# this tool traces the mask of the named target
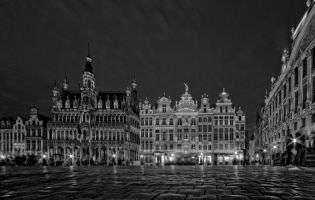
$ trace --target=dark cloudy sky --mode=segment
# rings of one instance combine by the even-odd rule
[[[213,104],[224,86],[229,93],[233,102],[243,108],[247,114],[248,123],[255,122],[256,107],[263,102],[265,89],[269,88],[270,76],[279,74],[281,62],[281,50],[289,45],[290,27],[298,23],[306,9],[305,0],[229,0],[165,0],[161,1],[141,0],[128,1],[124,0],[96,1],[69,0],[65,1],[49,0],[30,0],[26,1],[8,0],[0,0],[0,116],[27,115],[28,107],[34,104],[38,106],[41,113],[48,114],[49,110],[52,85],[55,79],[61,82],[66,74],[72,89],[77,89],[85,62],[88,41],[90,42],[97,87],[102,90],[124,90],[131,80],[135,71],[141,97],[147,97],[154,102],[164,92],[175,100],[184,92],[184,81],[189,83],[191,94],[199,100],[202,93],[207,93]]]

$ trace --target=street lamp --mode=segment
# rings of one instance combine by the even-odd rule
[[[273,149],[277,149],[277,146],[275,145],[274,144]]]
[[[297,139],[295,137],[293,140],[294,145],[297,141]]]
[[[73,155],[73,154],[70,154],[69,156],[72,160],[74,156]]]
[[[263,149],[263,152],[266,153],[268,151],[265,149]]]

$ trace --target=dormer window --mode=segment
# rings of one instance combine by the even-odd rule
[[[106,109],[110,109],[110,102],[109,98],[107,98],[106,103]]]
[[[68,97],[65,103],[65,108],[70,108],[70,101]]]
[[[162,106],[162,112],[165,113],[166,111],[166,105],[164,103]]]
[[[98,101],[98,108],[101,109],[102,109],[103,105],[103,103],[101,99]]]
[[[196,125],[196,121],[195,118],[192,118],[191,121],[191,125]]]
[[[114,109],[118,109],[118,101],[117,98],[114,102]]]

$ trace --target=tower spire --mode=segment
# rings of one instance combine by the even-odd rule
[[[90,43],[88,41],[88,52],[87,56],[90,57]]]
[[[68,90],[68,81],[67,76],[66,74],[63,82],[63,90]]]
[[[90,44],[88,41],[88,53],[86,59],[85,71],[93,73],[93,70],[91,62],[92,62],[92,59],[90,55]]]
[[[131,85],[133,90],[134,88],[134,91],[137,87],[136,78],[136,74],[134,71],[134,75]]]

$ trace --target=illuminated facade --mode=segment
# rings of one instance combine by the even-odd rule
[[[30,110],[30,115],[28,119],[24,119],[19,116],[14,120],[13,118],[3,118],[0,123],[0,154],[2,158],[13,158],[19,156],[27,156],[31,155],[35,156],[38,160],[42,159],[42,155],[44,155],[45,151],[45,139],[46,133],[45,124],[48,120],[48,118],[44,116],[37,113],[37,108],[33,107]]]
[[[13,118],[4,118],[1,120],[0,133],[0,156],[11,157],[25,155],[26,155],[25,142],[26,129],[25,126],[23,119],[21,117],[17,117],[14,121]]]
[[[235,159],[240,159],[245,140],[245,116],[241,108],[237,111],[233,106],[228,94],[224,89],[214,107],[210,106],[209,98],[206,94],[202,95],[201,102],[199,106],[189,93],[189,89],[187,84],[185,84],[185,92],[179,101],[172,105],[172,100],[164,95],[163,97],[158,99],[156,106],[151,105],[147,98],[140,106],[140,120],[141,140],[140,144],[141,154],[141,163],[177,163],[184,162],[215,163],[219,164],[230,163]]]
[[[127,87],[126,91],[108,92],[102,92],[97,89],[90,56],[88,54],[85,67],[82,76],[82,85],[77,92],[70,90],[67,80],[64,80],[62,88],[58,88],[56,84],[53,90],[51,114],[51,119],[47,125],[47,158],[55,162],[68,163],[95,163],[118,164],[131,162],[140,160],[138,152],[140,140],[139,135],[139,116],[137,86],[135,80],[132,82],[131,87]]]
[[[308,8],[302,19],[296,29],[292,28],[292,42],[290,51],[284,49],[282,57],[282,66],[281,73],[278,78],[272,77],[271,82],[271,88],[270,92],[266,93],[264,105],[261,109],[261,116],[259,120],[259,136],[262,140],[261,151],[266,162],[277,164],[288,164],[293,162],[297,164],[301,164],[311,162],[315,165],[315,96],[315,12],[314,1],[307,1]]]
[[[38,159],[42,159],[45,154],[46,151],[47,153],[47,144],[46,127],[48,119],[49,118],[39,114],[38,115],[38,110],[36,107],[32,107],[29,114],[29,118],[25,123],[26,128],[25,141],[25,151],[27,155],[35,155]]]

